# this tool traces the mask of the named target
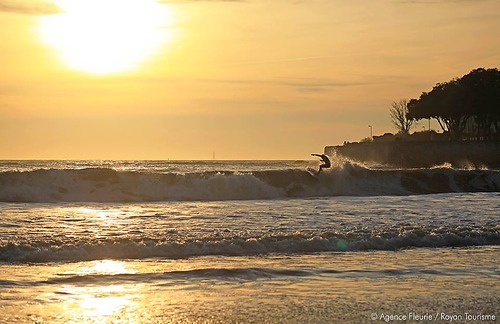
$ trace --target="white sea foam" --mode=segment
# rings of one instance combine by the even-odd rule
[[[60,240],[50,239],[42,241],[28,242],[21,241],[0,245],[0,261],[7,262],[33,262],[78,261],[102,259],[137,259],[157,257],[172,258],[184,258],[207,255],[219,255],[242,256],[273,253],[302,253],[334,251],[354,251],[383,250],[390,251],[407,248],[424,247],[455,247],[485,245],[500,245],[500,237],[498,225],[490,225],[481,227],[435,228],[421,227],[407,229],[403,227],[376,231],[357,230],[343,233],[331,232],[274,234],[255,237],[239,236],[221,238],[217,236],[192,239],[139,237],[134,239],[128,238],[87,239],[71,240]]]

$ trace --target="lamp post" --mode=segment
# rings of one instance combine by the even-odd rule
[[[368,125],[368,126],[370,129],[370,138],[372,142],[373,140],[373,129],[372,125]]]

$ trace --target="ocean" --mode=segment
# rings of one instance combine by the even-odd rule
[[[427,169],[393,169],[366,166],[347,161],[335,160],[332,167],[315,178],[305,170],[318,165],[311,161],[0,161],[0,323],[372,323],[411,322],[474,323],[497,322],[500,310],[500,171],[484,169],[455,169],[445,165]]]

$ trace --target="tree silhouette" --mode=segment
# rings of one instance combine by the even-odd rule
[[[416,120],[427,118],[436,118],[444,132],[447,130],[454,139],[462,139],[468,121],[473,119],[477,132],[477,138],[484,139],[490,139],[494,137],[493,128],[497,136],[500,134],[500,71],[497,69],[488,69],[480,68],[472,71],[463,77],[446,82],[437,84],[431,91],[422,93],[419,99],[411,99],[408,103],[408,118]]]
[[[477,137],[481,139],[493,139],[493,129],[496,134],[500,134],[500,71],[496,69],[488,69],[480,68],[472,71],[460,79],[463,85],[466,93],[466,105],[470,108],[473,113],[475,122],[477,126]]]
[[[391,120],[394,126],[398,131],[399,133],[408,134],[415,122],[415,120],[408,117],[408,99],[400,99],[402,100],[392,102],[390,110],[390,114]]]

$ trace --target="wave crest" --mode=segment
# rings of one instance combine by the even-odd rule
[[[202,200],[211,201],[222,200],[267,199],[293,197],[309,197],[343,195],[400,195],[457,192],[488,192],[500,190],[500,172],[491,170],[457,170],[449,168],[420,169],[412,170],[378,170],[370,169],[347,162],[323,173],[318,177],[311,176],[307,171],[296,169],[247,172],[207,172],[182,174],[178,173],[152,173],[132,171],[118,171],[106,168],[68,169],[44,169],[22,172],[0,172],[0,202],[130,202]]]

